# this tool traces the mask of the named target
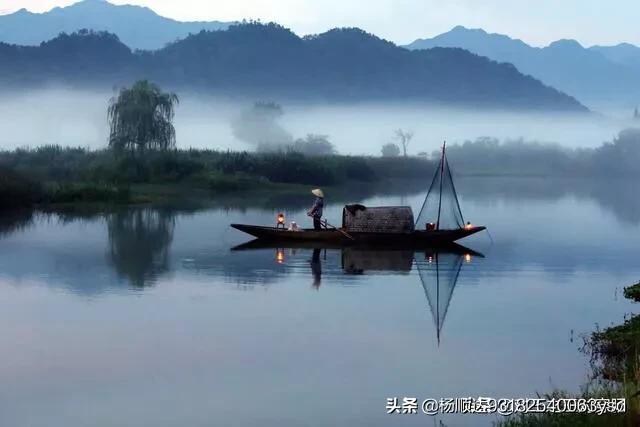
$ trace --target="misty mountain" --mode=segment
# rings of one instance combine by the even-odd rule
[[[440,48],[410,51],[357,29],[335,29],[322,34],[300,38],[289,30],[275,24],[250,23],[232,26],[226,31],[200,32],[155,51],[132,51],[113,34],[83,31],[69,35],[64,34],[37,47],[0,44],[0,86],[19,88],[56,84],[107,87],[128,84],[137,79],[150,79],[174,90],[194,90],[222,95],[278,99],[341,101],[384,100],[423,102],[442,104],[507,108],[583,111],[587,109],[574,99],[528,76],[523,76],[512,64],[500,64],[462,49]]]
[[[640,47],[627,43],[622,43],[614,46],[591,46],[589,49],[600,53],[610,61],[635,68],[640,73]]]
[[[522,41],[498,34],[490,34],[481,29],[469,29],[459,26],[448,32],[430,39],[418,39],[406,47],[410,49],[430,49],[436,47],[458,47],[494,60],[514,64],[523,74],[528,74],[588,104],[600,104],[607,103],[630,106],[640,102],[640,49],[631,45],[620,45],[612,47],[595,47],[587,49],[574,40],[559,40],[543,48],[532,47]]]
[[[53,38],[63,32],[70,33],[86,28],[98,31],[105,31],[117,34],[121,41],[133,49],[158,49],[173,41],[204,30],[215,30],[226,29],[230,23],[216,22],[181,22],[160,16],[148,8],[128,5],[119,6],[109,3],[105,0],[85,0],[63,8],[56,8],[44,13],[31,13],[24,8],[12,14],[0,16],[0,41],[12,44],[25,45],[37,45]]]
[[[312,99],[337,101],[384,100],[424,102],[442,104],[510,108],[585,111],[584,107],[574,99],[519,72],[511,64],[500,64],[462,49],[437,49],[410,51],[357,29],[335,29],[319,35],[300,38],[289,30],[275,24],[250,23],[232,26],[226,31],[200,32],[155,51],[132,51],[113,34],[83,31],[69,35],[64,34],[37,47],[0,44],[0,85],[13,89],[55,84],[109,88],[130,83],[137,79],[150,79],[175,90],[185,89],[224,95],[279,99]]]

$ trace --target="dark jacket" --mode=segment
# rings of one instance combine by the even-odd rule
[[[321,218],[323,214],[324,200],[323,198],[317,197],[316,198],[312,207],[309,212],[310,216],[317,218]]]

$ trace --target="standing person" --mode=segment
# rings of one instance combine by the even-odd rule
[[[322,230],[321,223],[321,218],[323,213],[324,201],[324,192],[320,189],[314,189],[311,193],[316,196],[316,198],[312,207],[307,213],[307,215],[313,218],[314,230]]]

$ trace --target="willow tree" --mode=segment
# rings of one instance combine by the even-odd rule
[[[158,86],[148,81],[144,80],[136,82],[131,88],[122,88],[118,95],[112,98],[108,110],[108,115],[110,126],[109,146],[116,151],[143,151],[147,149],[156,149],[165,150],[175,147],[175,129],[172,123],[174,116],[174,108],[180,102],[176,94],[163,92]]]

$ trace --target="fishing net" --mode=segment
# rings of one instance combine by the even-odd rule
[[[450,168],[445,154],[443,154],[441,161],[438,167],[416,222],[415,230],[425,230],[429,223],[434,224],[435,229],[447,230],[463,228],[464,222]]]
[[[432,254],[426,253],[424,259],[420,259],[416,258],[416,263],[422,285],[426,295],[436,329],[438,342],[439,342],[441,333],[449,306],[458,278],[463,262],[463,258],[460,254],[444,253],[438,253]]]

